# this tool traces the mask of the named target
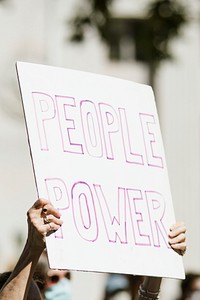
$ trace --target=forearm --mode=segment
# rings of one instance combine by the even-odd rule
[[[0,300],[9,300],[13,299],[18,300],[25,300],[29,297],[28,292],[31,291],[33,286],[38,296],[34,298],[40,299],[39,292],[32,280],[33,275],[40,256],[45,248],[44,238],[48,235],[54,232],[59,229],[63,222],[60,218],[61,216],[58,210],[56,210],[48,200],[42,199],[38,199],[28,211],[27,213],[28,229],[28,237],[23,251],[11,275],[3,287],[0,292]]]
[[[33,249],[29,246],[29,242],[27,242],[21,255],[11,275],[2,289],[1,288],[0,295],[0,300],[9,300],[11,299],[24,300],[27,298],[28,290],[29,290],[33,274],[39,258],[43,250],[42,247],[38,249]]]
[[[144,281],[140,287],[139,295],[138,300],[149,300],[158,299],[158,296],[162,279],[163,278],[157,277],[145,277]]]

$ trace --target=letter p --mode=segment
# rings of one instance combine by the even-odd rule
[[[46,133],[45,126],[45,122],[54,118],[55,116],[55,107],[54,102],[51,96],[50,95],[38,92],[33,92],[32,94],[34,102],[35,114],[37,123],[39,139],[40,141],[41,150],[48,150],[47,138]]]

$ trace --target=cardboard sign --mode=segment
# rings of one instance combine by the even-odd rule
[[[25,115],[37,189],[39,197],[50,199],[54,206],[61,211],[64,223],[59,231],[47,238],[47,248],[51,268],[105,272],[114,272],[180,278],[184,277],[182,258],[168,246],[168,236],[169,228],[175,221],[164,151],[154,97],[151,87],[120,79],[67,69],[19,62],[17,68]]]

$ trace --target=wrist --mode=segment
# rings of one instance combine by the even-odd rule
[[[25,247],[28,248],[29,248],[29,250],[32,254],[36,254],[37,253],[41,254],[46,247],[45,240],[45,239],[40,233],[36,231],[30,226],[29,228],[28,235],[28,236]]]
[[[159,299],[159,294],[160,290],[154,292],[147,290],[149,289],[143,288],[145,287],[141,284],[139,288],[139,291],[138,291],[140,298],[140,300],[144,300],[142,299],[147,300],[147,299],[150,300],[155,300]]]
[[[147,290],[153,293],[155,293],[160,290],[160,286],[162,281],[162,278],[160,277],[146,276],[143,283],[142,284],[144,290]]]
[[[27,239],[24,249],[25,252],[27,252],[28,256],[35,257],[40,257],[40,256],[46,247],[46,245],[44,241],[42,241],[39,243],[32,241],[29,239]]]

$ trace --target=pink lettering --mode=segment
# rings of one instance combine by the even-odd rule
[[[55,97],[57,106],[59,125],[60,125],[61,136],[62,138],[63,150],[67,152],[83,154],[83,151],[82,144],[74,141],[79,140],[78,135],[78,130],[76,126],[75,121],[72,116],[71,118],[70,116],[70,112],[72,114],[76,106],[74,97],[60,96],[56,95]]]
[[[121,125],[122,137],[126,162],[129,163],[139,164],[143,165],[144,164],[143,160],[143,156],[140,154],[133,153],[131,149],[131,144],[130,140],[129,129],[126,114],[126,112],[124,108],[119,108],[120,123]]]
[[[143,135],[144,141],[145,149],[148,165],[151,166],[163,168],[163,161],[162,157],[155,154],[157,151],[157,146],[158,146],[157,142],[155,138],[156,134],[156,126],[155,119],[153,115],[151,115],[140,113],[140,117],[142,128]]]
[[[62,212],[68,209],[70,205],[70,202],[68,193],[67,188],[64,181],[62,179],[58,178],[46,178],[45,181],[47,191],[49,199],[51,199],[52,204],[60,211],[62,211]],[[60,229],[56,231],[55,236],[55,238],[63,238],[63,234],[62,227]]]
[[[103,133],[106,151],[107,157],[107,159],[114,159],[113,146],[112,147],[111,135],[119,131],[119,123],[117,114],[113,107],[107,104],[103,103],[99,103],[100,112],[102,124]]]
[[[47,94],[38,92],[33,92],[32,94],[34,102],[35,113],[38,131],[39,138],[40,142],[41,150],[47,150],[48,152],[47,136],[45,128],[45,124],[47,124],[47,120],[48,121],[52,120],[55,116],[55,109],[54,102],[51,96]]]
[[[82,100],[77,104],[74,97],[55,95],[54,99],[48,94],[37,92],[32,92],[33,96],[36,120],[41,150],[50,151],[49,147],[53,145],[48,145],[48,135],[52,134],[52,131],[48,130],[48,125],[53,121],[59,125],[54,127],[58,134],[56,137],[60,136],[62,147],[64,152],[84,155],[88,155],[95,158],[104,158],[110,160],[115,160],[118,154],[120,158],[123,154],[126,163],[135,164],[141,166],[147,165],[150,167],[156,167],[163,168],[162,148],[160,148],[159,130],[159,124],[156,124],[154,115],[142,113],[138,113],[138,121],[133,123],[136,125],[137,134],[133,134],[134,128],[131,128],[132,124],[128,119],[126,109],[122,107],[116,109],[111,105],[104,103],[95,103],[89,100]],[[143,141],[142,143],[137,141],[139,135],[137,130],[140,130]],[[142,153],[138,153],[138,147]],[[49,135],[49,144],[51,137]]]
[[[146,233],[144,228],[149,228],[149,219],[147,214],[147,210],[144,210],[144,204],[145,200],[143,198],[142,191],[140,190],[131,189],[127,189],[127,193],[129,202],[131,217],[131,221],[133,229],[135,244],[138,245],[150,245],[150,236]]]
[[[159,248],[161,244],[160,239],[160,234],[168,248],[170,248],[170,247],[168,243],[167,232],[163,222],[164,214],[165,216],[165,202],[163,197],[160,193],[153,191],[145,191],[147,202],[151,223],[151,228],[154,246]]]
[[[109,242],[113,242],[116,243],[118,237],[121,243],[127,243],[126,219],[126,200],[125,189],[123,188],[118,188],[118,195],[117,212],[117,216],[111,214],[108,204],[102,190],[101,185],[94,185],[94,187],[99,204],[101,210],[101,214],[104,222],[105,228]]]
[[[74,222],[77,230],[80,236],[85,240],[94,242],[97,239],[98,235],[98,225],[97,221],[96,212],[93,196],[91,189],[87,183],[83,182],[78,182],[73,185],[71,193],[72,193],[72,209]]]
[[[94,157],[103,157],[102,142],[100,128],[100,126],[96,109],[95,105],[92,101],[88,101],[84,100],[86,101],[81,101],[80,107],[81,109],[81,116],[83,131],[86,148],[88,152],[88,154]]]
[[[117,243],[118,240],[121,244],[132,244],[135,246],[142,246],[161,247],[162,244],[170,248],[168,244],[168,237],[164,222],[164,218],[166,213],[164,197],[159,192],[153,191],[144,191],[133,188],[117,187],[117,197],[116,202],[106,196],[100,184],[92,184],[91,187],[88,183],[81,181],[74,183],[70,189],[70,194],[63,180],[58,178],[47,178],[45,182],[49,198],[52,202],[63,214],[62,219],[66,218],[72,220],[79,236],[84,240],[88,242],[94,242],[98,239],[100,234],[105,234],[109,243]],[[64,238],[64,230],[65,222],[63,223],[63,230],[57,231],[55,237],[60,238]],[[105,232],[99,230],[99,224],[103,221]],[[126,224],[131,224],[131,227],[128,229]],[[68,215],[64,214],[68,211]]]

